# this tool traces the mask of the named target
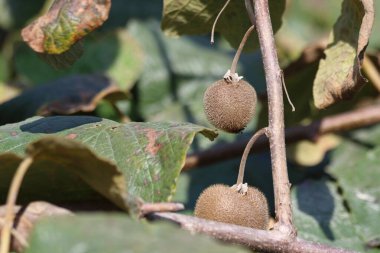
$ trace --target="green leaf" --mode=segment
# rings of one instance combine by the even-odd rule
[[[237,253],[249,251],[234,245],[229,245],[221,244],[206,236],[200,235],[193,235],[169,224],[146,224],[128,219],[128,217],[120,215],[105,215],[99,214],[91,215],[87,214],[74,217],[57,217],[50,219],[45,219],[38,223],[31,236],[30,246],[24,253],[49,253],[53,252],[58,253],[76,252],[87,253],[123,253],[130,252],[143,253],[154,252],[158,253],[177,252],[208,252],[212,253],[216,252],[220,253],[235,252]]]
[[[326,58],[321,60],[319,66],[313,89],[314,103],[317,108],[322,109],[327,107],[343,99],[349,98],[363,86],[364,82],[360,72],[361,62],[365,53],[374,20],[374,5],[372,0],[368,1],[360,0],[344,0],[342,6],[342,13],[335,25],[333,32],[330,36],[330,43],[325,51]]]
[[[120,197],[127,196],[138,197],[148,202],[168,201],[176,189],[176,180],[183,166],[187,151],[196,133],[201,133],[211,139],[216,137],[215,132],[200,126],[187,123],[168,123],[164,122],[150,123],[133,123],[123,124],[95,117],[56,116],[56,117],[41,118],[35,117],[19,123],[7,125],[0,127],[0,162],[2,166],[0,170],[1,199],[4,200],[12,173],[19,162],[14,156],[23,155],[28,144],[45,137],[53,135],[79,141],[98,156],[115,165],[124,176],[126,192],[116,192]],[[38,169],[34,176],[26,176],[21,197],[24,201],[39,199],[57,201],[58,198],[69,200],[80,195],[81,189],[76,193],[76,187],[83,189],[79,180],[61,170],[59,166],[46,166],[46,163],[42,163],[41,167],[36,165]],[[67,159],[67,163],[79,171],[87,161],[79,162],[75,159]],[[59,187],[59,197],[52,195]],[[131,198],[128,198],[124,204],[128,206]],[[105,183],[110,182],[100,177]],[[73,186],[66,189],[67,184]],[[13,157],[9,160],[9,154]],[[65,183],[64,187],[59,183]],[[71,191],[75,194],[67,194]],[[84,189],[87,194],[88,190]],[[65,161],[65,157],[61,158]],[[116,203],[121,205],[112,199]]]
[[[380,189],[378,181],[380,174],[379,166],[380,160],[380,126],[369,128],[357,131],[346,139],[344,143],[334,153],[334,161],[329,168],[329,172],[336,177],[343,191],[343,195],[347,201],[351,212],[352,218],[358,233],[365,242],[375,238],[380,238],[380,233],[379,229],[380,223]]]
[[[45,191],[53,190],[63,195],[75,192],[75,187],[69,187],[73,182],[82,186],[80,180],[74,180],[78,177],[89,185],[89,186],[109,199],[121,208],[128,209],[127,201],[131,201],[127,195],[125,179],[122,174],[113,163],[99,157],[92,152],[89,148],[82,144],[69,139],[60,138],[49,136],[32,143],[27,146],[26,155],[33,158],[33,164],[29,169],[29,173],[28,177],[38,181],[31,182],[25,179],[23,190],[26,190],[28,195],[34,194],[43,196],[47,193],[38,193],[32,185],[38,183],[38,191]],[[22,158],[11,153],[4,153],[0,155],[0,160],[3,165],[0,173],[8,175],[13,175],[18,164],[22,161]],[[52,180],[46,184],[43,180],[47,180],[48,175],[60,178],[57,180]],[[84,190],[91,191],[84,186],[79,189]],[[10,180],[6,176],[3,180]],[[5,185],[9,185],[9,182],[5,181]],[[59,183],[65,180],[64,185]],[[31,191],[27,190],[31,186]]]
[[[364,250],[364,242],[360,240],[359,235],[356,231],[348,210],[344,207],[342,197],[338,194],[336,186],[327,180],[308,180],[294,187],[292,194],[293,212],[294,221],[298,231],[298,235],[304,239],[328,244],[335,246],[362,251]]]
[[[55,114],[74,114],[80,112],[91,112],[95,110],[98,103],[103,99],[114,97],[118,99],[126,99],[127,95],[123,92],[110,80],[104,76],[96,75],[78,75],[76,76],[70,76],[60,79],[48,84],[39,86],[25,91],[20,95],[0,105],[0,125],[20,121],[38,114],[44,116]]]
[[[75,0],[71,1],[65,0],[55,0],[47,13],[37,19],[22,30],[22,36],[24,41],[35,51],[39,53],[54,54],[58,55],[68,50],[76,43],[89,33],[98,27],[101,26],[108,17],[111,4],[110,0],[101,1],[87,0]]]
[[[164,6],[162,24],[163,31],[168,35],[172,36],[202,34],[206,34],[211,32],[213,22],[226,1],[216,0],[205,1],[197,0],[164,0]],[[249,19],[245,6],[244,1],[231,1],[225,10],[221,15],[215,30],[223,35],[234,48],[238,47],[240,42],[248,28],[252,25]],[[281,24],[282,15],[285,9],[285,5],[286,1],[282,0],[276,0],[274,1],[269,1],[269,6],[274,33],[280,28]],[[246,50],[251,50],[257,48],[259,44],[255,36],[251,36],[245,47]]]
[[[120,30],[96,35],[92,36],[88,36],[84,42],[84,46],[85,50],[82,57],[69,69],[61,70],[56,70],[49,66],[43,61],[31,50],[27,46],[17,48],[15,59],[15,66],[21,80],[26,83],[34,85],[49,82],[61,77],[71,74],[104,74],[114,81],[120,88],[126,91],[132,88],[142,71],[143,67],[143,54],[139,45],[132,37],[127,34],[125,30]]]

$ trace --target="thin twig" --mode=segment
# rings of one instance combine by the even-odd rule
[[[265,73],[267,87],[269,115],[269,127],[268,125],[271,155],[274,190],[275,205],[276,221],[274,229],[291,236],[296,236],[296,231],[292,222],[292,214],[290,192],[290,185],[288,176],[286,160],[285,143],[284,123],[283,100],[282,81],[281,70],[279,66],[270,16],[269,11],[268,0],[247,0],[248,14],[254,12],[255,24],[259,40]]]
[[[6,212],[4,220],[4,224],[3,228],[1,232],[1,238],[0,253],[8,253],[10,248],[11,231],[13,226],[14,214],[14,208],[20,187],[23,180],[24,176],[32,163],[33,163],[33,157],[26,157],[21,163],[16,171],[11,183],[10,189],[7,198],[6,208]]]
[[[326,245],[306,241],[291,237],[278,231],[273,231],[261,230],[213,221],[198,218],[181,214],[171,213],[154,213],[149,216],[152,218],[169,220],[178,224],[184,229],[193,232],[202,233],[227,242],[235,243],[247,246],[256,251],[263,252],[270,252],[274,253],[278,252],[283,253],[334,253],[352,253],[353,251],[331,247]]]
[[[372,62],[370,58],[366,55],[365,55],[362,66],[363,70],[368,78],[377,90],[380,92],[380,74],[376,67]]]
[[[252,25],[246,32],[239,46],[239,47],[236,52],[234,57],[233,62],[232,62],[230,71],[231,75],[234,75],[236,72],[238,61],[245,45],[251,33],[254,29],[254,25]]]
[[[380,105],[373,105],[367,107],[331,116],[326,117],[321,120],[315,121],[308,125],[302,125],[291,127],[286,129],[286,143],[289,144],[305,139],[314,141],[319,135],[330,133],[336,133],[355,129],[372,125],[380,122]],[[248,142],[248,139],[244,139],[228,144],[224,144],[208,150],[192,154],[187,157],[183,170],[189,170],[193,168],[220,162],[240,156]],[[269,146],[268,139],[264,138],[259,138],[252,149],[253,152],[258,152],[266,150]]]
[[[146,216],[147,214],[155,212],[172,212],[184,210],[184,205],[181,203],[166,203],[162,202],[164,203],[143,203],[139,208],[140,217]]]
[[[292,102],[288,93],[285,83],[284,74],[282,70],[281,71],[282,82],[283,88],[284,90],[288,101],[292,108],[292,112],[296,111],[295,110],[295,107]]]
[[[236,185],[244,184],[243,183],[244,174],[247,158],[248,156],[254,143],[256,142],[259,137],[265,134],[266,136],[269,128],[262,128],[253,135],[249,141],[246,146],[243,154],[242,157],[239,168],[239,172]]]
[[[218,14],[213,24],[212,29],[211,35],[211,39],[210,43],[213,44],[214,44],[214,34],[216,25],[219,18],[222,13],[227,6],[229,4],[230,0],[227,0],[226,2]]]
[[[23,248],[24,248],[28,247],[28,243],[27,241],[21,233],[19,233],[16,229],[12,228],[11,230],[11,234]],[[3,228],[5,223],[3,218],[2,220],[1,216],[0,219],[0,230],[1,232]]]

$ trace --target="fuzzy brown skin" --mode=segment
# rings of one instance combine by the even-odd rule
[[[267,200],[261,191],[253,187],[248,187],[248,192],[244,195],[238,192],[229,186],[220,184],[216,184],[209,187],[201,193],[197,201],[195,209],[195,216],[206,219],[243,226],[259,229],[267,229],[269,224],[269,214]]]
[[[204,93],[204,110],[209,121],[213,125],[217,128],[232,133],[238,133],[244,129],[254,116],[257,102],[257,97],[256,92],[252,86],[248,82],[241,80],[235,83],[229,83],[222,79],[212,84]]]

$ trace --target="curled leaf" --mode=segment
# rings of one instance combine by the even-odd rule
[[[374,20],[374,5],[373,0],[345,0],[342,5],[342,11],[341,15],[335,24],[333,32],[330,39],[330,43],[325,51],[326,58],[320,61],[319,68],[314,82],[313,93],[315,106],[320,109],[325,108],[343,99],[349,98],[364,85],[364,79],[361,74],[360,69],[371,31]]]
[[[101,75],[73,75],[56,80],[52,82],[39,86],[27,90],[20,95],[0,105],[0,124],[12,123],[23,120],[29,117],[37,115],[41,115],[45,116],[57,114],[74,114],[80,112],[91,112],[95,110],[100,101],[104,99],[111,100],[124,100],[128,97],[127,93],[121,91],[117,85],[110,79]]]

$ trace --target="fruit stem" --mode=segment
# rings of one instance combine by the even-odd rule
[[[269,11],[268,0],[245,0],[248,13],[252,22],[254,20],[258,36],[265,73],[267,87],[268,103],[268,116],[269,120],[268,131],[268,136],[270,145],[275,205],[276,221],[274,229],[290,236],[295,236],[296,232],[292,220],[292,215],[290,191],[290,185],[288,175],[286,160],[285,144],[284,121],[284,109],[282,83],[282,72],[279,66],[274,37]]]
[[[214,44],[214,38],[215,28],[218,20],[220,16],[227,6],[229,4],[230,0],[227,0],[226,2],[218,14],[213,24],[211,34],[211,38],[210,43],[213,44]]]
[[[243,153],[239,168],[239,172],[236,184],[238,186],[241,184],[243,184],[244,174],[247,158],[253,145],[259,137],[263,135],[263,134],[267,135],[268,131],[268,129],[269,128],[265,127],[256,132],[251,138],[247,144]]]
[[[244,47],[249,37],[249,36],[254,29],[255,27],[253,24],[246,32],[240,44],[238,49],[237,50],[232,63],[230,71],[231,75],[234,75],[236,72],[237,64]]]

